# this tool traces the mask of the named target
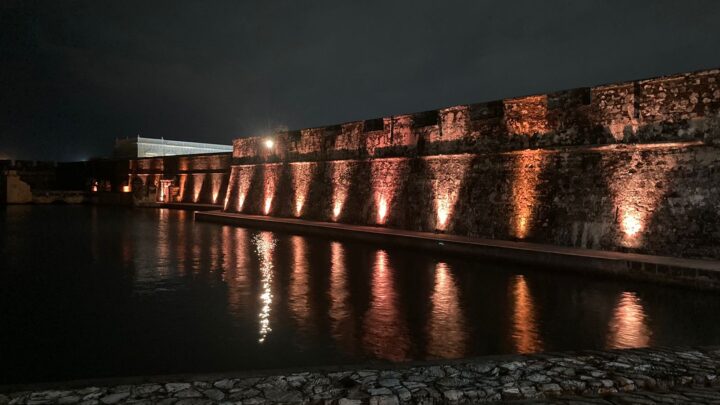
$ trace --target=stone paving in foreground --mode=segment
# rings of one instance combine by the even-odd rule
[[[609,394],[604,396],[563,396],[556,399],[535,400],[525,401],[512,401],[518,404],[527,404],[538,405],[542,404],[563,405],[599,404],[600,405],[626,405],[630,404],[637,405],[671,404],[720,404],[720,387],[677,387],[671,391],[652,391],[642,390],[627,392]]]
[[[681,349],[644,349],[519,356],[500,359],[480,359],[387,369],[352,369],[327,372],[316,371],[266,376],[214,379],[198,377],[194,380],[158,382],[130,385],[86,387],[69,389],[19,392],[0,394],[0,404],[117,404],[121,403],[182,405],[222,403],[233,404],[369,404],[386,405],[408,403],[446,403],[509,402],[568,404],[580,403],[627,404],[684,403],[720,403],[720,348]]]

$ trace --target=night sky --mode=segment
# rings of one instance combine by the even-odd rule
[[[74,160],[110,155],[115,139],[136,135],[231,144],[232,138],[263,134],[277,127],[296,129],[550,91],[716,67],[720,67],[720,0],[622,1],[344,1],[134,1],[0,0],[0,158]]]

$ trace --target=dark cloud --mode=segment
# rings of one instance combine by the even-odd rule
[[[611,1],[607,0],[529,1],[271,1],[22,1],[6,0],[0,7],[0,64],[0,154],[21,158],[72,159],[109,154],[115,137],[141,135],[176,139],[228,143],[236,137],[260,134],[278,125],[300,128],[473,102],[720,66],[720,1]]]

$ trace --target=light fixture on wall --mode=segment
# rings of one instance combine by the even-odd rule
[[[643,227],[642,221],[640,219],[639,215],[632,213],[626,213],[622,219],[622,229],[628,237],[633,237],[637,236]]]
[[[385,221],[387,213],[387,202],[384,196],[382,198],[381,196],[378,206],[378,218],[377,222],[381,224],[383,224]]]
[[[268,215],[270,212],[272,205],[272,197],[267,197],[265,200],[264,211],[265,215]]]
[[[338,201],[336,202],[335,202],[333,210],[333,218],[331,218],[335,221],[338,219],[341,212],[342,207],[342,203]]]

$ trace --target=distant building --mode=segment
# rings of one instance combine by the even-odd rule
[[[89,186],[89,177],[88,162],[65,162],[14,160],[0,160],[0,204],[51,203],[55,202],[78,203],[85,201],[84,192]]]
[[[137,158],[162,156],[183,155],[228,152],[232,152],[232,145],[226,145],[202,143],[149,138],[143,138],[139,137],[116,140],[113,153],[113,157],[118,158]]]

